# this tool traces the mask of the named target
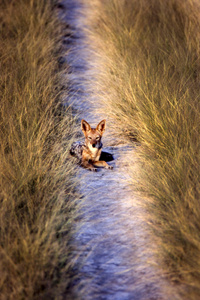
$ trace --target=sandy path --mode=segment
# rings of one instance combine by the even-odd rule
[[[129,183],[128,168],[127,160],[133,159],[136,149],[130,144],[123,144],[111,139],[109,132],[109,125],[115,121],[107,118],[106,114],[97,113],[101,104],[93,95],[90,80],[97,71],[94,67],[94,62],[90,53],[89,45],[85,45],[85,36],[83,31],[84,17],[80,14],[83,8],[77,0],[66,0],[62,2],[66,9],[63,10],[64,18],[69,25],[73,35],[65,37],[64,42],[70,51],[66,58],[71,68],[71,72],[68,76],[71,86],[69,101],[82,118],[86,119],[91,125],[96,126],[99,121],[106,118],[107,122],[107,128],[103,140],[104,150],[113,154],[115,160],[108,163],[113,166],[113,170],[100,169],[96,173],[80,168],[80,176],[83,178],[81,182],[80,191],[85,198],[82,214],[84,224],[78,231],[74,239],[74,244],[80,257],[77,264],[77,278],[73,287],[77,298],[84,299],[120,299],[165,299],[162,292],[162,283],[160,278],[158,283],[158,275],[150,262],[152,259],[149,250],[149,244],[145,223],[143,219],[144,212],[138,203],[143,200],[136,197]]]

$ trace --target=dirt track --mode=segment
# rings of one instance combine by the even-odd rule
[[[74,244],[79,257],[77,265],[77,280],[72,285],[77,298],[86,300],[105,299],[125,300],[132,299],[168,299],[163,293],[162,285],[163,281],[153,266],[149,240],[145,223],[143,219],[145,214],[140,204],[142,200],[135,195],[133,189],[129,183],[128,166],[127,161],[132,160],[135,164],[134,158],[135,148],[130,144],[125,144],[111,138],[108,126],[116,121],[108,118],[106,112],[102,114],[98,113],[99,101],[93,94],[94,76],[97,71],[89,45],[85,44],[84,23],[84,17],[81,13],[84,8],[77,0],[67,0],[63,2],[65,8],[62,13],[73,34],[65,37],[63,42],[70,51],[66,58],[72,72],[67,76],[71,86],[71,90],[68,101],[81,117],[95,127],[100,120],[107,118],[107,128],[103,138],[104,150],[114,155],[114,161],[108,163],[115,169],[111,170],[99,169],[96,173],[80,168],[80,177],[82,177],[80,191],[85,198],[82,210],[83,226],[77,230],[77,234],[74,238]]]

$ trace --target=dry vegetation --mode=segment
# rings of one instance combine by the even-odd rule
[[[54,1],[32,0],[0,0],[0,61],[1,65],[0,84],[1,101],[0,106],[0,244],[0,299],[59,299],[66,290],[70,281],[72,263],[70,246],[71,224],[76,215],[76,202],[74,190],[74,171],[68,156],[70,143],[73,138],[74,122],[71,116],[70,110],[60,104],[63,94],[61,87],[61,75],[62,71],[58,64],[61,41],[61,29],[55,16]]]
[[[192,0],[172,0],[168,1],[160,0],[116,0],[100,1],[93,1],[90,23],[91,30],[89,43],[94,44],[95,53],[103,58],[103,63],[98,78],[107,110],[118,122],[114,129],[120,128],[130,138],[136,137],[140,144],[138,148],[139,155],[142,166],[139,176],[139,188],[150,198],[146,203],[146,207],[150,213],[150,219],[152,227],[152,233],[158,237],[160,250],[157,254],[162,270],[180,289],[181,299],[198,299],[200,292],[200,207],[199,197],[200,187],[199,164],[200,96],[200,9],[198,1]],[[132,174],[134,184],[136,174]]]

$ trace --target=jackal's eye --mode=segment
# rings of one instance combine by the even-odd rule
[[[97,142],[100,138],[101,137],[96,137]]]
[[[92,140],[92,138],[90,137],[87,138],[90,140]]]

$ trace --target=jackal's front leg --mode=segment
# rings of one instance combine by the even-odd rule
[[[96,161],[95,163],[94,161],[94,166],[99,167],[103,167],[107,169],[113,169],[113,167],[109,165],[104,161]]]
[[[82,160],[81,164],[83,167],[88,169],[92,171],[97,171],[97,170],[94,166],[94,165],[90,163],[86,160]]]

